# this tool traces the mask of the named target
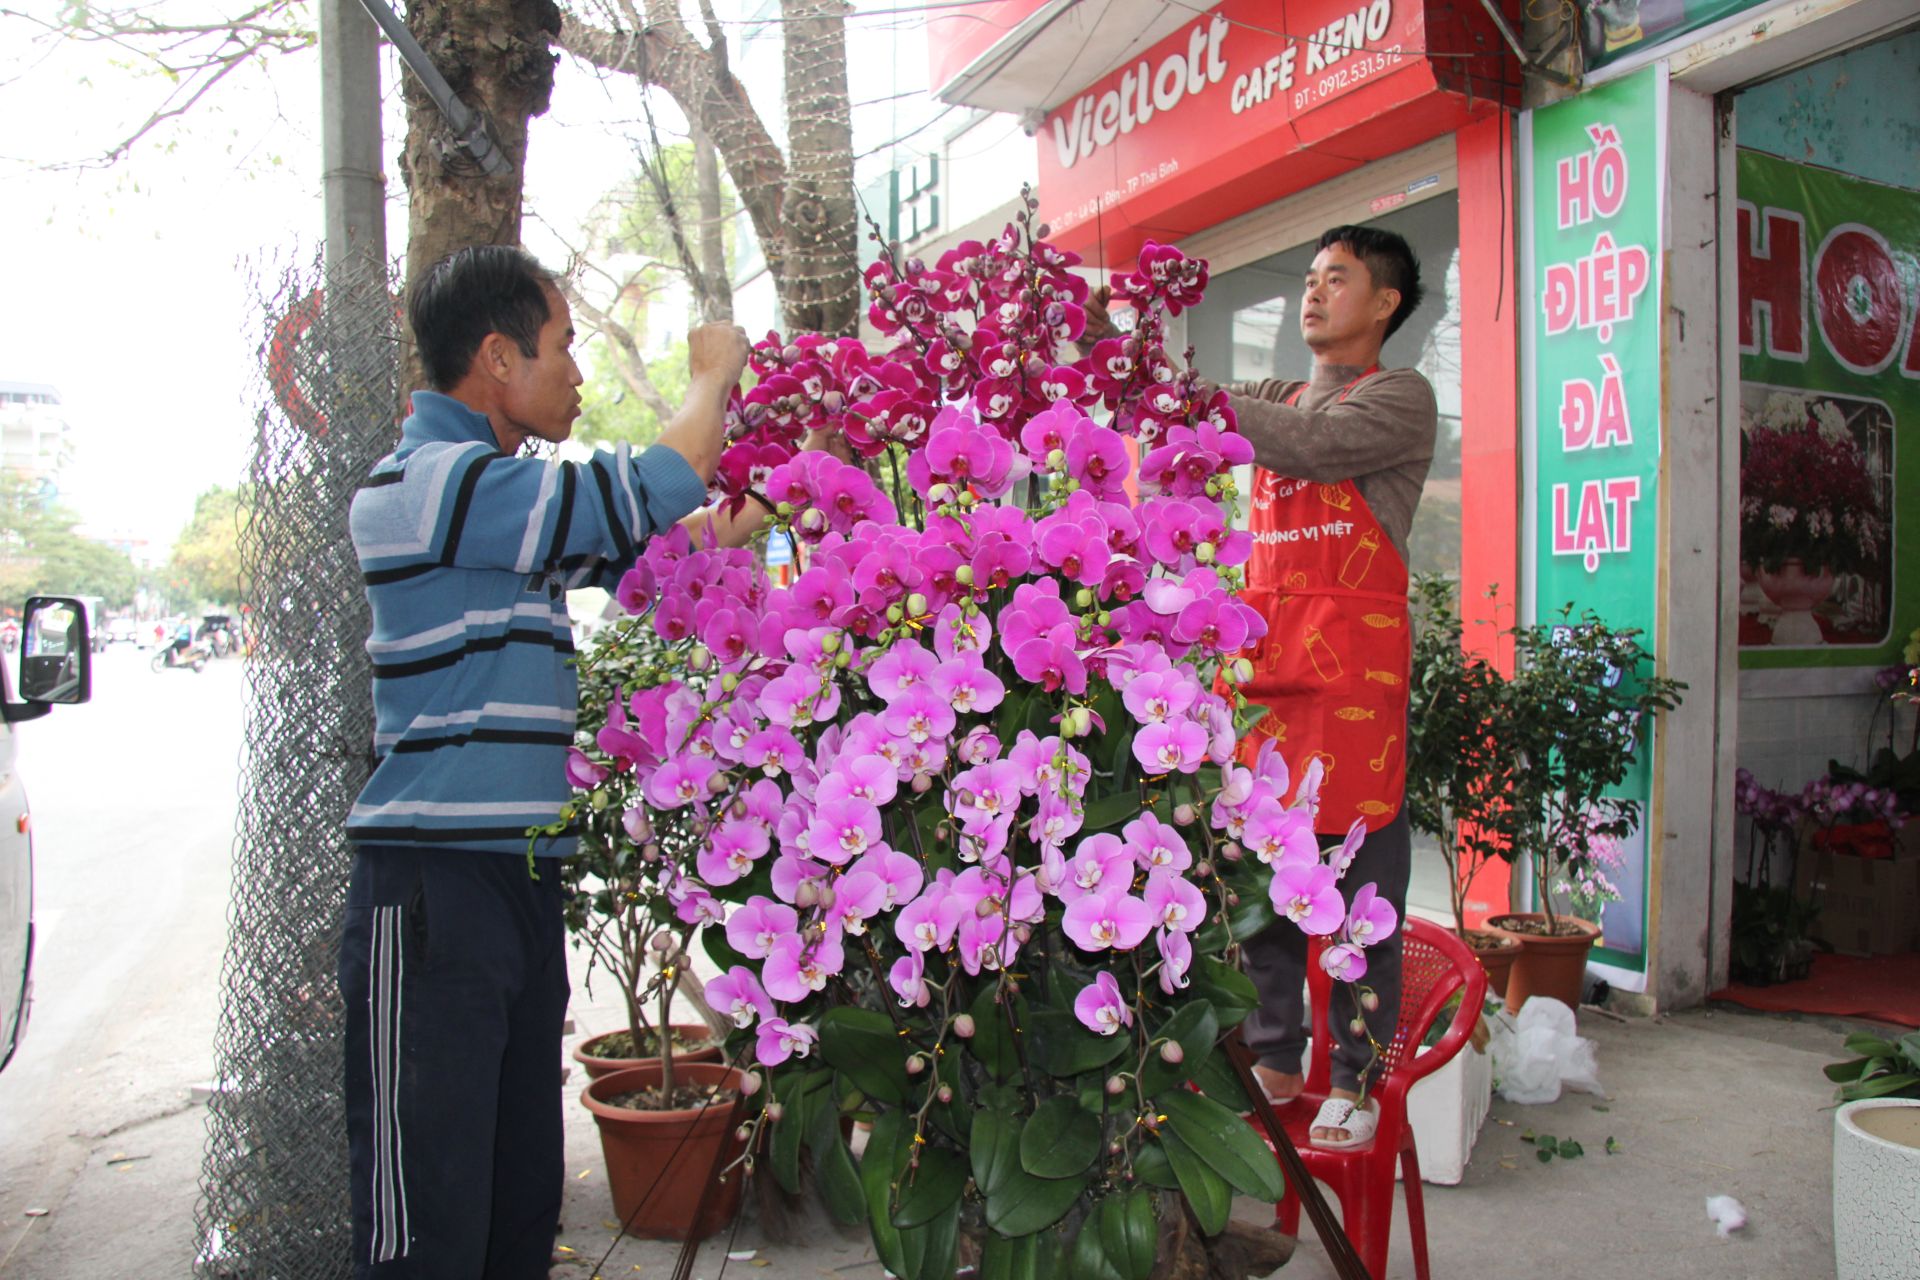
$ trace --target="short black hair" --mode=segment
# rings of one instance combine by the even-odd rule
[[[1407,241],[1396,233],[1359,225],[1342,225],[1326,231],[1318,241],[1317,252],[1339,245],[1366,264],[1375,288],[1393,288],[1401,294],[1399,305],[1388,321],[1385,337],[1389,339],[1418,307],[1425,294],[1419,278],[1419,262]]]
[[[528,252],[515,246],[485,245],[458,249],[427,270],[415,284],[409,300],[408,316],[423,370],[433,389],[447,392],[465,378],[486,335],[497,332],[513,340],[527,358],[538,355],[538,335],[551,317],[547,293],[557,289],[557,277]]]

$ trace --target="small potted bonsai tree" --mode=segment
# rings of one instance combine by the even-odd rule
[[[578,850],[561,863],[567,930],[590,957],[587,979],[590,988],[596,974],[608,974],[617,985],[626,1014],[625,1025],[582,1040],[571,1055],[594,1080],[617,1069],[661,1058],[706,1062],[719,1060],[722,1030],[716,1028],[697,976],[678,960],[684,948],[672,944],[671,914],[656,901],[659,850],[688,844],[691,836],[672,815],[662,815],[656,830],[628,809],[635,803],[629,770],[622,767],[624,736],[631,733],[626,691],[648,681],[675,656],[653,631],[624,616],[604,626],[576,661],[582,695],[577,733],[583,746],[569,755],[569,778],[589,785],[571,815]],[[701,1016],[702,1022],[674,1024],[669,1021],[670,1002],[677,993]]]
[[[720,1035],[687,951],[701,918],[681,915],[671,890],[697,838],[685,814],[648,811],[634,777],[637,697],[685,660],[630,617],[608,625],[577,661],[583,690],[578,745],[570,752],[566,771],[577,792],[542,835],[570,832],[578,837],[578,850],[559,864],[568,929],[590,954],[589,984],[596,973],[609,973],[618,984],[627,1025],[583,1042],[573,1053],[591,1078],[582,1098],[599,1128],[615,1211],[628,1234],[655,1238],[701,1239],[722,1228],[738,1209],[741,1190],[739,1115],[749,1083],[744,1073],[721,1062]],[[676,995],[692,1006],[702,1022],[675,1025],[671,1014]]]
[[[1521,946],[1515,936],[1501,931],[1466,927],[1466,906],[1473,879],[1490,860],[1511,861],[1519,844],[1514,799],[1518,753],[1511,732],[1510,692],[1507,679],[1489,660],[1464,648],[1463,623],[1456,604],[1456,583],[1436,575],[1420,575],[1413,581],[1414,633],[1405,800],[1412,828],[1434,837],[1447,864],[1455,930],[1478,955],[1493,991],[1504,997],[1509,972]]]
[[[1523,946],[1508,984],[1508,1008],[1517,1009],[1531,993],[1547,994],[1575,1008],[1580,1002],[1587,956],[1601,932],[1598,907],[1605,899],[1623,842],[1641,820],[1638,801],[1612,793],[1625,780],[1651,714],[1677,707],[1684,684],[1656,673],[1637,629],[1612,627],[1588,610],[1575,619],[1568,607],[1554,620],[1511,628],[1517,667],[1510,685],[1507,729],[1513,735],[1515,768],[1508,794],[1515,811],[1512,828],[1519,855],[1529,859],[1541,911],[1506,913],[1487,922],[1520,938]],[[1593,920],[1570,909],[1582,897]]]

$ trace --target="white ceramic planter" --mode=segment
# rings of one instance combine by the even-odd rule
[[[1422,1182],[1445,1185],[1459,1184],[1478,1134],[1488,1116],[1492,1092],[1492,1055],[1476,1051],[1469,1043],[1439,1069],[1416,1083],[1407,1095],[1408,1118],[1416,1139]]]
[[[1833,1166],[1833,1221],[1837,1280],[1910,1280],[1920,1273],[1920,1149],[1864,1132],[1856,1118],[1865,1110],[1879,1108],[1920,1108],[1920,1099],[1877,1099],[1847,1103],[1836,1111]]]

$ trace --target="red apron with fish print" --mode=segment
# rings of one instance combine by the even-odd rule
[[[1364,818],[1370,832],[1389,824],[1403,805],[1411,650],[1407,567],[1351,480],[1326,485],[1255,470],[1249,525],[1255,545],[1247,565],[1245,600],[1267,620],[1268,635],[1240,655],[1252,661],[1254,678],[1240,688],[1247,698],[1270,709],[1239,744],[1239,759],[1249,764],[1267,738],[1277,739],[1296,786],[1314,759],[1324,768],[1317,828],[1321,834],[1344,834],[1356,818]],[[1341,390],[1341,400],[1377,366]],[[1303,386],[1284,401],[1296,404]]]

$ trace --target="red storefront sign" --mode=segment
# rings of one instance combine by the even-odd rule
[[[1479,5],[1451,0],[1300,0],[1283,8],[1264,0],[1229,0],[1051,111],[1038,134],[1041,209],[1057,244],[1084,252],[1098,247],[1111,266],[1132,257],[1145,239],[1173,240],[1460,127],[1517,102],[1518,71]]]

